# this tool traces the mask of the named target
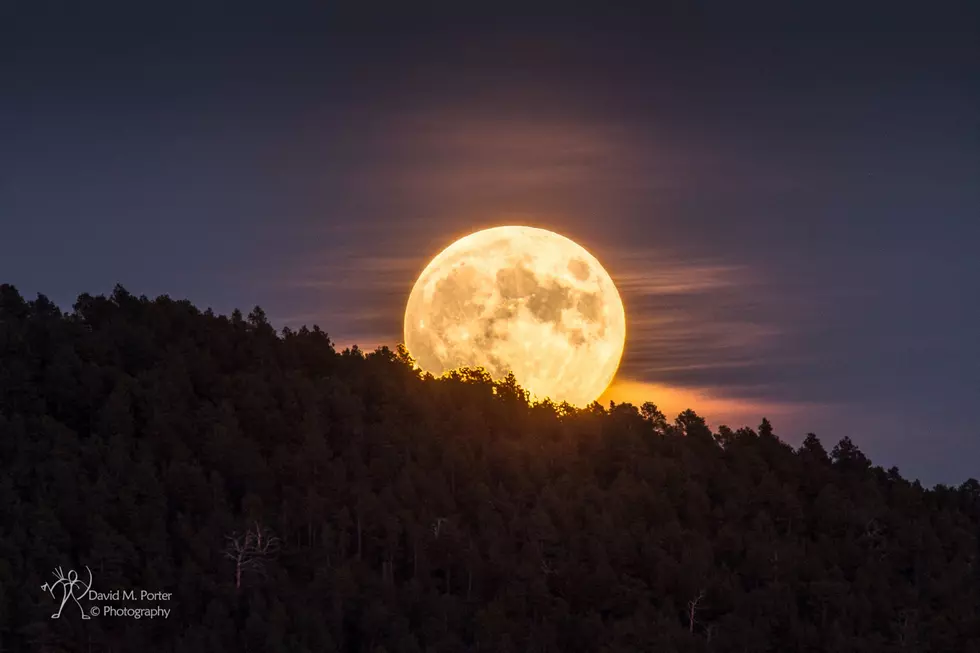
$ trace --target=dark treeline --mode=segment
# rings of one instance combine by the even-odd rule
[[[773,652],[980,651],[980,483],[929,489],[871,464],[840,427],[829,453],[813,434],[796,451],[776,437],[770,424],[713,433],[692,410],[669,422],[652,403],[582,409],[531,402],[513,380],[495,383],[479,371],[464,371],[440,380],[419,375],[404,351],[338,352],[320,329],[275,332],[261,310],[221,317],[182,301],[136,297],[119,288],[109,297],[82,295],[68,314],[42,296],[27,302],[11,285],[0,290],[0,651],[348,652],[616,652],[661,651]],[[71,601],[58,621],[50,618],[59,603],[41,589],[55,568],[83,570],[88,565],[100,592],[115,588],[173,592],[169,619],[94,618],[84,622]]]

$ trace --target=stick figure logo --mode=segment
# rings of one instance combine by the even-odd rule
[[[74,600],[80,611],[83,620],[91,619],[78,600],[84,598],[92,585],[92,574],[90,569],[86,566],[89,576],[89,580],[87,585],[81,580],[75,570],[69,570],[67,577],[59,566],[53,573],[56,579],[54,583],[42,585],[42,590],[49,592],[54,599],[56,588],[61,587],[63,594],[58,612],[52,615],[52,619],[60,618],[63,609],[69,599]]]

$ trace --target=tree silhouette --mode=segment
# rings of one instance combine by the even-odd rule
[[[652,402],[576,408],[530,399],[513,378],[495,381],[483,370],[459,370],[438,379],[419,370],[405,348],[339,351],[319,326],[274,331],[260,307],[223,316],[168,297],[136,297],[118,285],[108,297],[83,294],[67,313],[42,296],[28,302],[9,284],[0,289],[0,649],[67,651],[496,651],[607,652],[650,650],[734,653],[744,651],[980,651],[980,482],[927,489],[872,464],[847,435],[829,453],[812,433],[793,451],[765,418],[757,429],[720,427],[715,434],[693,409],[669,421]],[[88,619],[81,639],[72,614],[52,622],[50,596],[38,590],[57,567],[91,568],[97,587],[173,592],[173,613],[165,623]]]

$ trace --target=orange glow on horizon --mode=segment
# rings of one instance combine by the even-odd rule
[[[723,423],[735,429],[744,426],[756,427],[764,416],[771,418],[796,411],[800,407],[795,405],[719,396],[708,389],[672,387],[660,384],[632,380],[616,379],[598,400],[606,408],[611,400],[617,403],[630,403],[638,407],[647,401],[652,401],[670,422],[684,410],[691,409],[706,420],[714,428]]]

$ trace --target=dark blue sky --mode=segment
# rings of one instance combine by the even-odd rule
[[[765,413],[790,443],[815,430],[829,446],[849,434],[875,461],[927,482],[955,483],[980,474],[980,432],[973,415],[980,402],[980,10],[975,2],[879,3],[668,3],[645,15],[553,5],[558,12],[480,12],[469,7],[338,12],[324,3],[76,3],[15,0],[0,7],[0,276],[29,296],[41,291],[67,309],[80,292],[109,292],[118,281],[136,294],[170,294],[222,312],[261,304],[278,326],[317,322],[340,342],[370,348],[399,341],[403,303],[425,262],[455,238],[482,227],[517,222],[553,229],[582,243],[602,261],[622,289],[629,320],[628,350],[610,398],[655,401],[674,412],[689,404],[715,424],[756,425]]]

